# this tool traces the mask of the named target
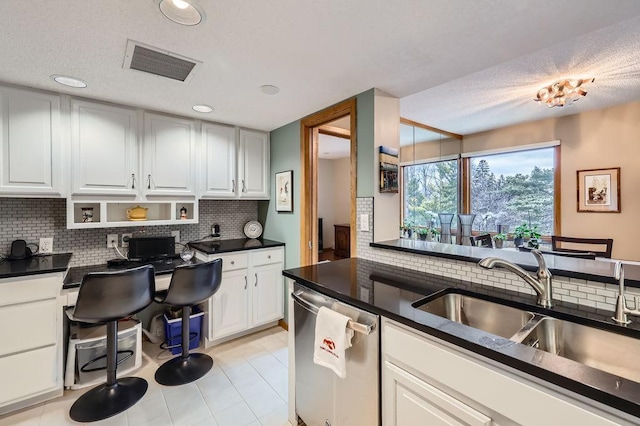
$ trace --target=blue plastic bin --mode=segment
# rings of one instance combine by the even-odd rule
[[[175,355],[182,352],[182,318],[170,319],[165,312],[163,318],[166,342],[169,350]],[[200,338],[204,313],[198,306],[193,306],[191,313],[189,323],[190,339],[189,350],[198,348],[200,342]],[[196,336],[192,336],[195,332]]]

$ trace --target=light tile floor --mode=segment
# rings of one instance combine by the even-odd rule
[[[141,401],[125,412],[91,425],[128,426],[180,426],[184,425],[211,426],[280,426],[289,424],[287,420],[288,382],[287,376],[288,368],[287,332],[279,327],[275,327],[202,351],[214,357],[214,365],[211,371],[202,378],[190,384],[174,387],[161,386],[153,379],[157,367],[173,356],[167,351],[162,351],[155,345],[145,342],[143,346],[143,367],[132,375],[145,378],[149,384],[149,389]],[[84,390],[66,391],[63,396],[8,416],[0,416],[0,426],[10,425],[31,426],[51,426],[79,424],[69,418],[69,410],[74,401],[88,389]]]

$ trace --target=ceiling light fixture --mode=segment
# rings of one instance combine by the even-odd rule
[[[214,109],[210,106],[202,104],[203,105],[196,105],[192,107],[193,110],[197,112],[204,113],[211,113],[213,110]]]
[[[260,90],[264,93],[269,95],[273,95],[278,94],[280,90],[277,86],[271,85],[264,85],[260,87]]]
[[[594,82],[595,78],[589,78],[587,79],[567,79],[557,81],[548,86],[541,88],[538,92],[535,101],[540,102],[550,108],[560,106],[570,105],[588,93],[581,88],[583,84]]]
[[[156,0],[163,15],[172,21],[182,25],[191,26],[197,25],[205,20],[206,16],[203,9],[193,0]]]
[[[61,75],[54,74],[50,76],[53,80],[60,84],[70,87],[77,88],[87,88],[87,83],[79,79],[72,77]]]

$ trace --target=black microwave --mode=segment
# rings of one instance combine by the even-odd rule
[[[128,242],[129,244],[128,257],[131,260],[152,260],[173,257],[175,254],[175,238],[171,236],[169,237],[131,237]]]

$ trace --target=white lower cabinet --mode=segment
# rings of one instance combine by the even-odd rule
[[[438,339],[383,318],[382,341],[382,410],[383,426],[450,425],[590,425],[625,425],[638,424],[636,418],[580,396]]]
[[[209,329],[207,334],[208,340],[213,341],[220,338],[238,333],[247,329],[249,325],[247,270],[242,268],[242,270],[223,273],[221,287],[212,298],[208,300],[209,325]]]
[[[282,247],[252,250],[215,255],[208,255],[197,251],[196,256],[201,260],[207,261],[223,258],[223,274],[220,288],[206,303],[204,309],[207,314],[205,321],[205,346],[211,346],[248,333],[275,322],[283,317],[284,307],[283,279],[282,275],[284,252]]]
[[[63,273],[55,273],[24,277],[1,279],[0,284],[0,327],[0,375],[4,384],[0,389],[0,415],[62,395],[63,390],[62,357],[62,303],[58,295],[62,286]]]

